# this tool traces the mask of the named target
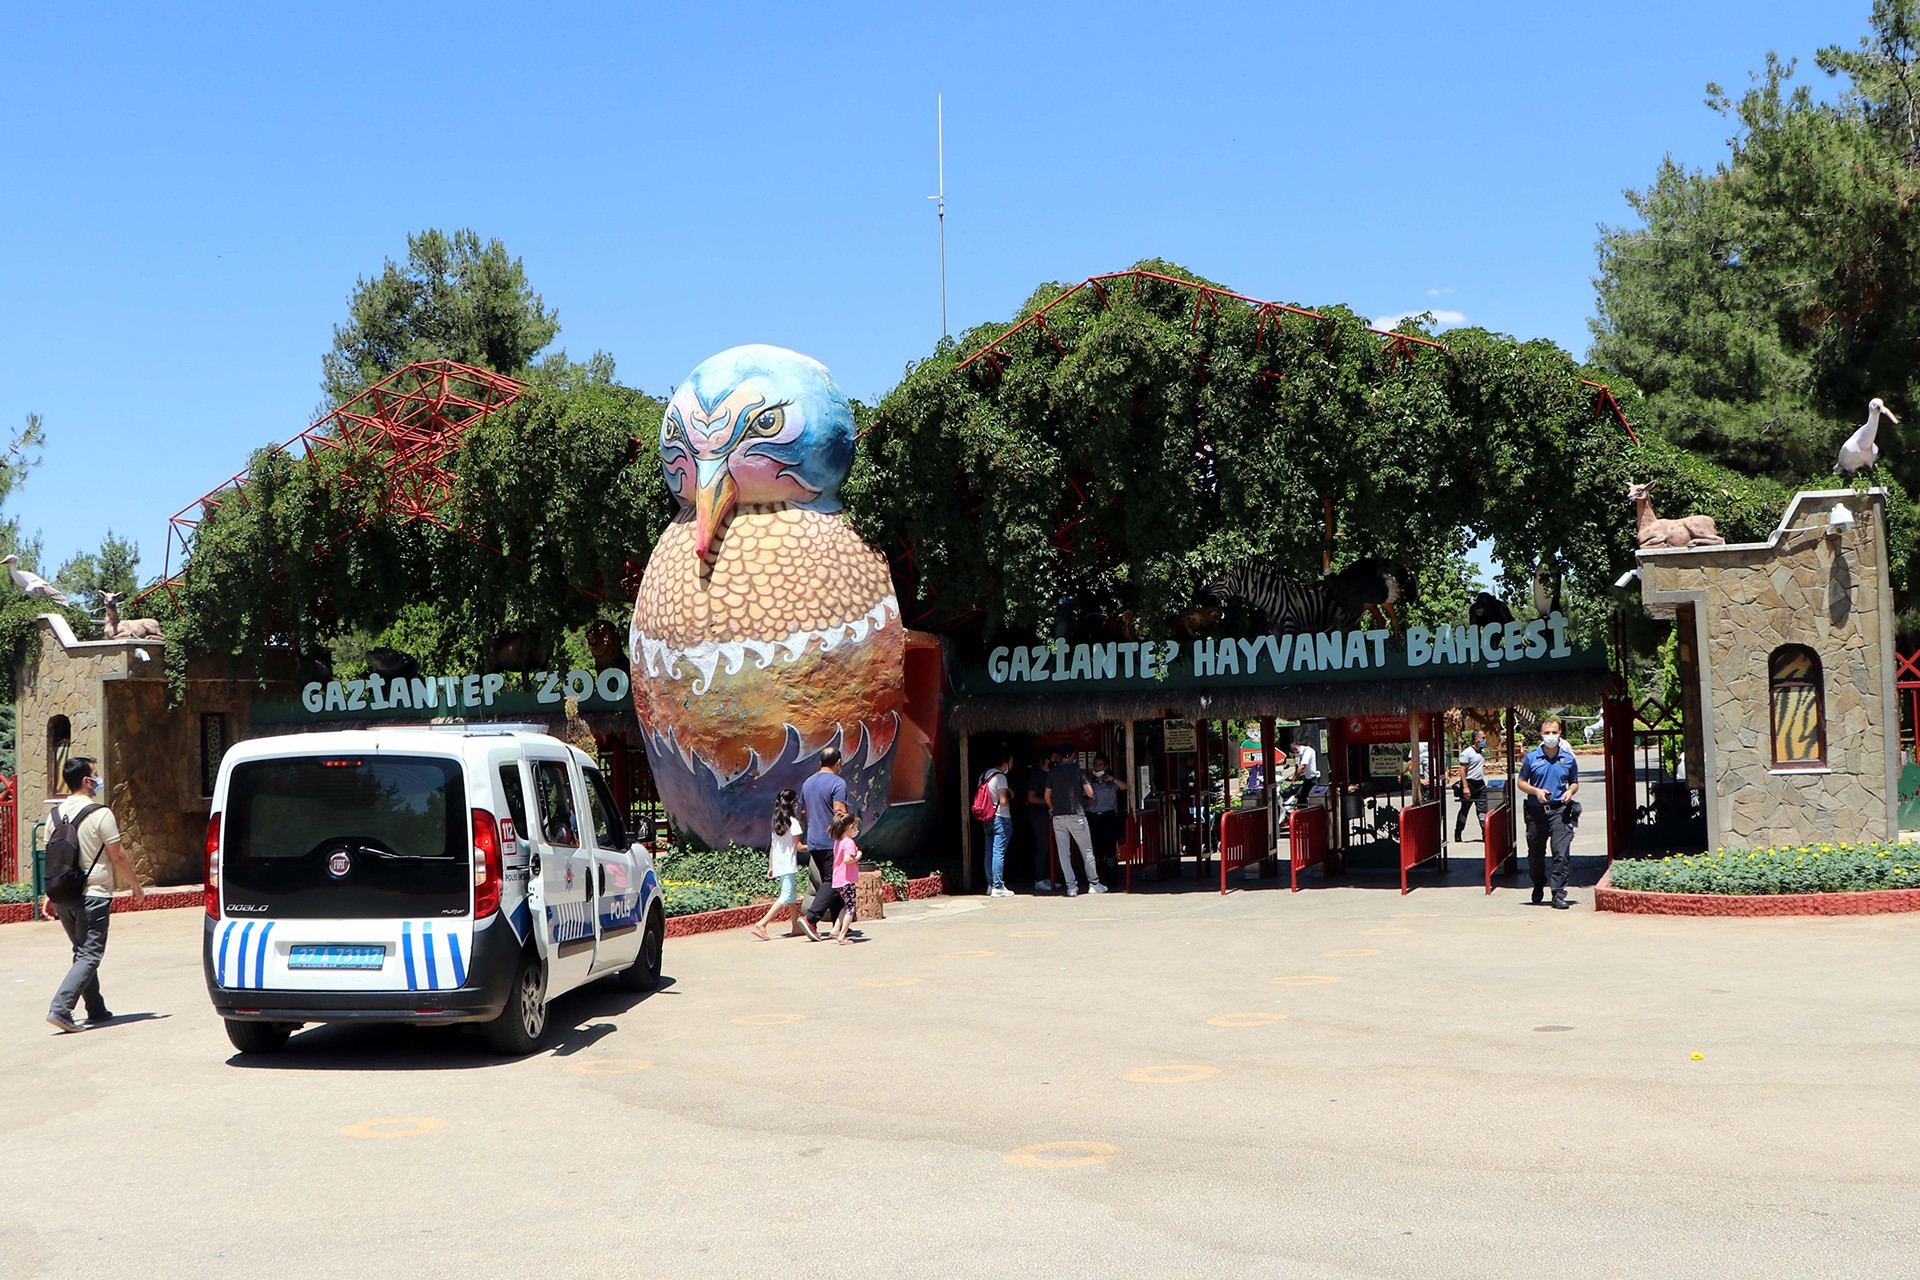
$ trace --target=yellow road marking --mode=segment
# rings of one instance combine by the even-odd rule
[[[735,1025],[750,1026],[769,1026],[791,1024],[804,1020],[805,1015],[797,1013],[764,1013],[735,1017],[732,1021]]]
[[[940,953],[938,958],[947,959],[959,959],[986,958],[996,955],[996,951],[988,950],[960,950]]]
[[[1210,1078],[1218,1073],[1219,1068],[1206,1065],[1168,1065],[1137,1068],[1124,1074],[1123,1080],[1134,1083],[1167,1084],[1195,1082]]]
[[[1115,1160],[1124,1149],[1115,1144],[1092,1141],[1060,1141],[1032,1144],[1007,1153],[1004,1158],[1007,1163],[1023,1167],[1053,1169],[1076,1168],[1105,1164]]]
[[[1287,1020],[1286,1014],[1254,1012],[1218,1015],[1207,1020],[1208,1025],[1219,1027],[1241,1028],[1275,1024]]]
[[[1271,983],[1275,985],[1315,985],[1333,983],[1338,981],[1337,977],[1321,975],[1291,975],[1272,978]]]
[[[567,1062],[562,1069],[568,1073],[588,1075],[617,1075],[649,1069],[653,1065],[649,1060],[635,1059],[603,1058]]]
[[[347,1126],[341,1130],[342,1135],[359,1138],[381,1139],[417,1136],[445,1128],[449,1122],[443,1119],[427,1117],[392,1117],[368,1120]]]
[[[857,986],[868,988],[892,988],[903,987],[920,984],[925,980],[918,977],[899,977],[888,979],[865,979],[858,981]]]

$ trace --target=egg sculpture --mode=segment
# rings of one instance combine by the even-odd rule
[[[710,847],[767,847],[774,796],[817,772],[824,749],[838,748],[851,805],[869,826],[885,807],[902,719],[905,633],[887,561],[847,522],[838,493],[854,457],[856,438],[851,407],[820,362],[781,347],[745,344],[701,362],[674,394],[660,424],[659,459],[678,510],[652,550],[635,602],[629,642],[636,709],[660,797],[675,829]]]

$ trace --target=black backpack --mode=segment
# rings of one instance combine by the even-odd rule
[[[57,905],[71,905],[81,900],[85,892],[88,880],[104,851],[99,852],[84,872],[80,869],[79,827],[92,813],[106,807],[96,802],[85,806],[70,819],[57,807],[52,816],[52,827],[45,850],[45,869],[44,890],[46,898]]]

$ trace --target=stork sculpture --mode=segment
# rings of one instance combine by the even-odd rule
[[[1881,452],[1875,440],[1882,415],[1897,425],[1900,421],[1881,398],[1875,397],[1869,401],[1867,421],[1850,435],[1840,447],[1834,473],[1851,477],[1860,470],[1872,467],[1877,463]]]
[[[54,586],[33,572],[21,569],[18,564],[18,556],[10,554],[0,559],[0,564],[7,565],[11,579],[27,596],[47,599],[59,605],[69,604],[68,598]]]

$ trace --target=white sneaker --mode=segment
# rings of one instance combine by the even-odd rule
[[[1109,892],[1109,888],[1102,883],[1094,883],[1089,887],[1089,892],[1096,894],[1103,894]]]
[[[1003,886],[993,886],[989,892],[989,897],[1009,897],[1014,896],[1011,890]]]
[[[1075,886],[1069,886],[1066,891],[1066,896],[1070,897],[1075,897],[1079,895],[1079,889]]]
[[[1049,893],[1053,891],[1054,887],[1051,881],[1043,880],[1036,883],[1034,887],[1036,893]]]

